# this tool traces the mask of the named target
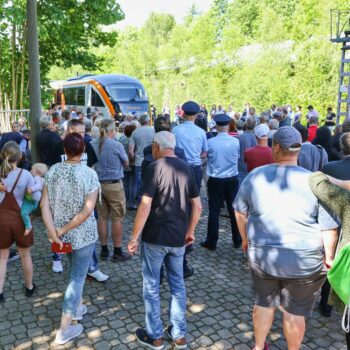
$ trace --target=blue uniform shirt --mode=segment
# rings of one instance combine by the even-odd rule
[[[207,141],[206,134],[203,129],[200,128],[190,121],[187,121],[173,129],[173,133],[176,138],[176,146],[183,149],[185,153],[186,158],[189,165],[194,166],[200,166],[201,162],[200,153],[208,151],[208,146]]]
[[[208,140],[208,152],[207,175],[216,178],[227,178],[239,175],[238,174],[238,160],[240,156],[240,147],[238,139],[234,137],[229,135],[225,132],[216,134],[218,135]]]

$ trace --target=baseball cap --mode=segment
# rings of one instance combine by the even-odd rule
[[[273,136],[273,141],[278,144],[284,149],[291,151],[296,151],[300,150],[302,142],[302,140],[301,135],[299,131],[293,127],[289,126],[285,126],[280,128],[279,128]]]
[[[255,136],[259,138],[260,139],[269,137],[268,136],[268,134],[270,130],[268,126],[265,124],[260,124],[255,127]]]

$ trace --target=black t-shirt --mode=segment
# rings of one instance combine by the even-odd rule
[[[91,144],[89,143],[85,143],[85,150],[81,158],[81,163],[90,167],[91,167],[97,162],[97,158],[94,150]],[[50,160],[50,166],[65,161],[67,158],[64,151],[63,143],[62,141],[58,143],[56,143],[56,144],[51,155]]]
[[[53,153],[56,146],[56,144],[61,143],[62,141],[58,134],[55,133],[48,129],[44,129],[38,133],[36,137],[37,146],[39,159],[40,162],[44,163],[49,166],[50,165],[50,159]]]
[[[164,157],[148,165],[143,176],[141,194],[153,199],[150,213],[142,233],[142,241],[153,244],[161,245],[169,247],[181,247],[185,245],[185,237],[188,226],[189,217],[190,199],[198,197],[199,194],[192,170],[190,166],[182,160],[176,157]]]

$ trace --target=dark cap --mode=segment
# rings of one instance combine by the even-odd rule
[[[189,116],[193,116],[199,113],[200,111],[200,107],[196,102],[192,101],[187,101],[182,105],[182,109],[185,115]]]
[[[275,119],[279,120],[283,119],[283,116],[281,112],[279,111],[275,111],[274,113],[273,111],[272,117]]]
[[[273,136],[273,141],[281,146],[283,149],[291,151],[296,151],[300,150],[302,142],[302,140],[301,135],[299,131],[293,127],[289,126],[285,126],[280,128],[279,128]]]
[[[215,118],[213,118],[217,125],[222,126],[227,126],[230,122],[232,120],[228,115],[224,114],[218,114],[213,117]]]

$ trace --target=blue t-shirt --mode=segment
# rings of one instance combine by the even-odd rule
[[[322,234],[321,230],[333,229],[338,225],[319,203],[309,187],[308,180],[310,172],[298,166],[282,166],[273,164],[257,168],[250,173],[243,182],[234,202],[235,211],[248,214],[247,229],[249,244],[248,254],[251,261],[259,266],[264,272],[273,276],[288,278],[302,278],[316,273],[322,269],[323,265],[324,247]]]
[[[99,155],[98,160],[94,167],[100,181],[105,181],[118,180],[124,177],[123,166],[123,162],[128,161],[128,157],[125,151],[123,146],[120,142],[113,139],[106,138],[102,147],[101,152]]]
[[[176,146],[184,150],[187,161],[192,167],[202,165],[200,156],[202,152],[208,152],[208,147],[206,135],[203,129],[200,128],[190,121],[186,121],[173,129],[173,133],[176,138]]]

